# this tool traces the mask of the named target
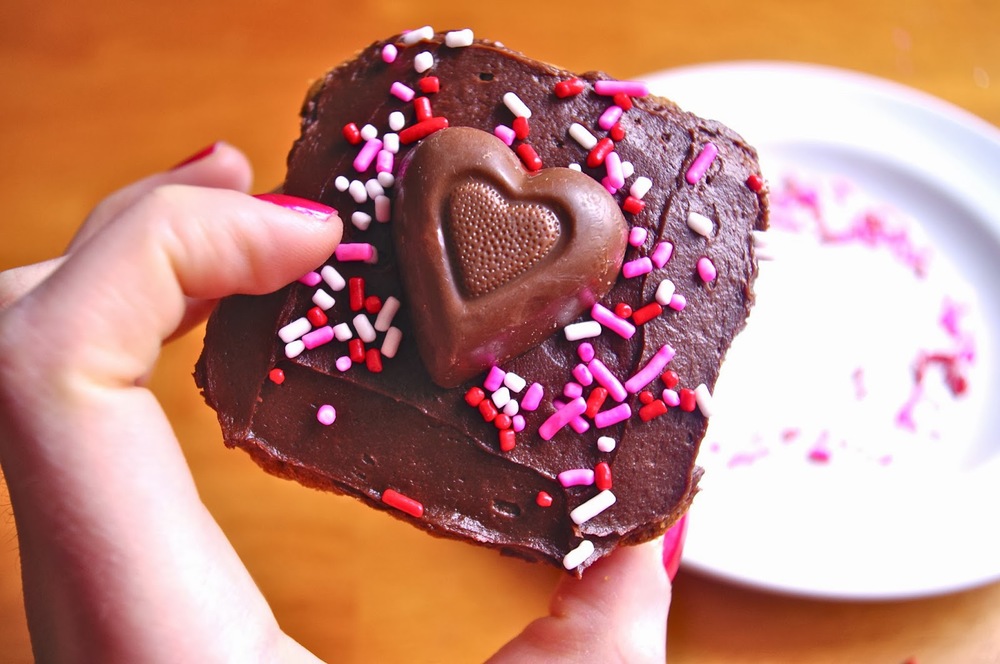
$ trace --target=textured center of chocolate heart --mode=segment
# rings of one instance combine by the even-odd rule
[[[552,209],[538,203],[509,203],[497,189],[484,182],[469,182],[454,188],[450,198],[450,214],[445,225],[450,247],[458,264],[462,286],[467,296],[476,297],[492,292],[528,270],[548,254],[560,239],[560,225],[558,217]]]

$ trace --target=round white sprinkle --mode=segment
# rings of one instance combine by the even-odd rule
[[[287,344],[301,337],[307,333],[312,329],[312,325],[307,318],[303,317],[290,322],[278,330],[278,337]]]
[[[585,321],[568,325],[564,329],[565,336],[568,341],[575,341],[586,338],[591,338],[599,336],[602,331],[602,327],[600,323],[596,321]]]
[[[397,133],[387,133],[382,137],[383,143],[383,149],[394,154],[398,153],[400,145],[399,138]]]
[[[467,47],[473,44],[474,40],[474,35],[472,30],[467,28],[462,30],[446,32],[445,41],[446,46],[453,48]]]
[[[509,389],[505,385],[492,393],[491,398],[495,406],[499,409],[503,409],[507,403],[511,401],[511,394]]]
[[[637,199],[642,199],[651,188],[652,187],[652,183],[651,179],[645,176],[640,176],[631,184],[629,194]]]
[[[387,331],[381,349],[381,354],[387,358],[393,358],[396,354],[401,343],[402,335],[402,331],[396,327],[390,327]]]
[[[377,179],[380,184],[386,189],[390,188],[394,185],[395,181],[395,177],[392,173],[385,171],[377,173]]]
[[[512,372],[507,372],[504,377],[504,385],[510,389],[513,393],[519,393],[526,387],[526,380],[522,377]]]
[[[573,162],[575,163],[570,163],[568,166],[569,169],[574,170],[578,172],[582,172],[582,168],[580,164]]]
[[[417,43],[422,40],[428,40],[432,39],[434,35],[434,31],[432,27],[427,25],[420,28],[408,31],[401,36],[401,40],[403,44],[409,46]]]
[[[374,328],[378,331],[383,332],[388,330],[392,322],[394,317],[399,310],[401,305],[400,300],[394,296],[388,296],[383,303],[375,321]]]
[[[346,281],[334,267],[330,265],[326,265],[320,270],[320,274],[325,283],[335,292],[343,290],[346,286]]]
[[[597,442],[597,446],[600,451],[605,452],[610,452],[614,450],[616,446],[616,441],[612,438],[607,436],[603,436],[598,438]]]
[[[337,340],[342,342],[347,341],[353,338],[353,333],[349,325],[345,322],[341,322],[333,327],[334,336]]]
[[[705,237],[710,237],[714,229],[714,222],[706,216],[696,212],[690,212],[687,219],[687,224],[692,231]]]
[[[583,540],[577,547],[565,555],[563,559],[564,568],[568,570],[574,569],[582,564],[594,553],[595,549],[594,544],[588,540]]]
[[[675,291],[675,285],[670,279],[664,279],[658,284],[654,297],[656,302],[662,306],[668,306]]]
[[[508,109],[513,113],[515,117],[523,117],[527,119],[531,117],[531,111],[523,101],[513,92],[508,92],[503,95],[503,102]]]
[[[519,413],[520,407],[519,402],[514,399],[512,399],[506,403],[502,409],[503,413],[511,417],[515,416]]]
[[[368,229],[372,220],[372,216],[362,211],[354,211],[351,216],[351,223],[359,230],[364,231]]]
[[[367,142],[377,137],[378,135],[378,130],[374,125],[370,124],[365,124],[360,131],[360,135],[363,141]]]
[[[378,222],[385,223],[391,220],[391,200],[383,194],[374,197],[375,209],[375,217]]]
[[[376,332],[372,324],[367,315],[362,313],[355,316],[353,320],[354,326],[359,338],[366,343],[372,343],[376,338]]]
[[[434,65],[434,59],[432,54],[426,50],[417,54],[414,59],[414,68],[417,73],[423,73],[429,70]]]
[[[599,140],[585,127],[581,123],[573,122],[568,130],[570,137],[574,139],[578,144],[586,150],[590,150],[594,148]]]
[[[334,183],[336,189],[341,192],[347,191],[350,184],[349,179],[342,175],[336,177]]]
[[[368,198],[364,183],[358,180],[354,180],[350,182],[348,192],[357,204],[362,204],[366,202]]]
[[[317,289],[313,295],[312,300],[313,303],[325,311],[333,307],[335,303],[335,298],[322,289]]]
[[[305,343],[301,340],[296,340],[285,345],[285,354],[288,359],[292,359],[299,356],[305,349]]]
[[[365,182],[365,187],[368,197],[373,200],[379,196],[384,195],[385,191],[381,184],[374,177]]]
[[[390,113],[388,120],[388,125],[393,132],[397,132],[406,126],[406,120],[404,114],[400,111],[394,111]]]
[[[578,506],[570,512],[570,518],[575,524],[580,525],[593,518],[611,506],[616,502],[616,496],[609,490],[603,490],[595,496]]]
[[[713,402],[713,397],[706,384],[701,383],[694,390],[696,402],[700,411],[706,418],[710,418],[713,414],[713,410],[712,406]]]
[[[635,172],[635,168],[633,164],[629,161],[622,161],[621,163],[623,175],[625,179],[632,177]]]

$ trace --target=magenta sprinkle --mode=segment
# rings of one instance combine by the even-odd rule
[[[394,168],[394,154],[387,150],[383,149],[379,151],[376,160],[376,173],[392,173]]]
[[[613,96],[620,93],[633,97],[646,97],[649,93],[648,87],[645,83],[634,81],[602,80],[595,82],[594,89],[597,94],[604,96]]]
[[[297,280],[304,285],[311,287],[314,287],[319,284],[322,279],[320,274],[318,272],[312,271],[305,274]]]
[[[672,243],[665,241],[661,241],[656,246],[651,256],[652,263],[658,268],[662,268],[669,260],[672,255],[673,249]]]
[[[574,399],[583,395],[583,385],[571,381],[564,384],[563,395],[570,399]]]
[[[507,146],[512,146],[516,137],[516,132],[512,128],[505,125],[497,125],[494,130],[494,135],[501,139]]]
[[[606,131],[610,130],[619,120],[623,113],[623,109],[619,106],[615,105],[611,105],[602,113],[598,120],[598,125]]]
[[[353,262],[357,261],[368,262],[372,262],[376,254],[374,246],[368,243],[341,243],[335,250],[335,256],[339,262]]]
[[[333,327],[327,325],[312,331],[303,336],[302,340],[306,348],[310,350],[327,343],[334,339]]]
[[[320,406],[317,413],[317,420],[325,426],[333,425],[336,419],[336,411],[332,405],[326,404]]]
[[[614,185],[609,177],[606,175],[601,179],[601,183],[609,193],[613,195],[616,194],[619,188]]]
[[[635,226],[630,231],[628,241],[631,246],[638,247],[643,245],[648,235],[648,231],[644,228],[640,226]],[[662,265],[657,266],[662,268]]]
[[[685,176],[686,180],[689,184],[695,184],[703,177],[714,160],[718,153],[718,148],[710,142],[705,144],[701,151],[696,157],[689,168]]]
[[[491,367],[491,368],[483,384],[484,388],[490,391],[497,391],[503,384],[506,372],[495,365]]]
[[[397,81],[390,86],[390,92],[392,95],[405,102],[410,102],[415,96],[415,91],[401,82]]]
[[[597,413],[594,418],[594,423],[597,428],[605,428],[626,420],[631,416],[631,407],[626,403],[621,403],[613,408]]]
[[[679,406],[680,402],[680,398],[678,393],[674,390],[670,389],[664,389],[661,396],[664,402],[670,407],[675,407]]]
[[[641,369],[633,376],[627,380],[624,386],[627,391],[633,394],[638,393],[662,374],[666,366],[675,355],[674,349],[665,343],[650,359],[645,366]]]
[[[526,411],[533,411],[538,408],[544,395],[544,389],[541,384],[535,382],[530,385],[526,391],[524,396],[521,401],[521,408]]]
[[[605,164],[607,171],[608,184],[615,187],[616,191],[624,186],[625,182],[625,177],[620,156],[616,151],[611,151],[605,158]]]
[[[398,50],[394,44],[388,44],[383,47],[381,55],[383,62],[388,64],[394,62],[398,54]]]
[[[582,486],[591,486],[594,482],[594,470],[582,468],[563,471],[557,475],[558,480],[563,487]]]
[[[383,143],[380,139],[374,138],[366,142],[357,155],[353,163],[354,168],[360,173],[364,172],[369,168],[376,157],[383,147]]]
[[[644,275],[650,273],[653,269],[653,265],[652,260],[648,257],[641,257],[624,263],[622,267],[622,273],[625,278],[632,278]]]
[[[590,429],[590,423],[580,415],[570,420],[569,425],[577,434],[582,434]]]
[[[595,303],[592,308],[591,312],[592,318],[625,339],[629,339],[635,334],[636,328],[632,324],[617,316],[611,311],[599,303]]]
[[[585,412],[587,407],[586,401],[580,396],[564,406],[551,415],[539,428],[539,435],[545,440],[551,440],[557,432],[570,423],[571,420],[581,415]]]
[[[572,373],[577,382],[582,386],[590,386],[593,382],[594,378],[587,366],[581,363],[575,366]]]
[[[706,283],[714,281],[717,276],[717,271],[713,262],[708,257],[700,257],[697,263],[697,270],[700,277]]]
[[[524,430],[526,426],[526,422],[524,416],[520,414],[517,414],[512,417],[512,429],[516,432],[520,432]]]
[[[685,296],[679,293],[674,293],[672,296],[668,306],[672,309],[678,311],[682,311],[686,306],[686,300]]]
[[[589,363],[595,356],[593,345],[588,342],[584,342],[578,346],[577,352],[580,359],[585,363]]]
[[[588,367],[597,382],[608,391],[609,396],[619,402],[625,401],[628,394],[624,387],[621,383],[600,360],[595,358],[588,363]]]

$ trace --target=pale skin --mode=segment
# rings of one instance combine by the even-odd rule
[[[25,603],[33,648],[38,662],[253,661],[316,660],[308,650],[283,633],[260,591],[202,501],[169,422],[154,395],[143,386],[163,343],[202,321],[218,298],[234,293],[264,293],[278,288],[325,261],[341,238],[342,223],[335,215],[322,219],[247,196],[253,174],[244,155],[231,146],[219,144],[208,156],[125,187],[101,203],[84,223],[63,257],[0,273],[0,461],[9,489],[20,545]],[[535,621],[493,657],[494,662],[567,661],[664,662],[671,584],[662,562],[663,540],[623,549],[593,566],[580,582],[567,574],[552,596],[549,615]]]

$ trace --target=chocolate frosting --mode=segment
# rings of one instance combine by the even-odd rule
[[[284,192],[334,205],[346,222],[344,245],[374,249],[366,261],[348,261],[346,249],[318,271],[324,281],[293,284],[271,295],[226,297],[212,315],[195,375],[207,401],[217,411],[227,445],[243,448],[266,470],[305,484],[354,496],[430,532],[497,548],[506,553],[565,566],[577,574],[620,544],[644,541],[659,534],[686,510],[697,489],[695,458],[706,424],[704,395],[714,386],[724,354],[749,313],[756,268],[751,231],[766,228],[766,192],[761,188],[755,151],[726,126],[684,112],[667,100],[646,96],[616,97],[595,91],[605,74],[573,75],[487,41],[453,49],[439,34],[412,45],[402,35],[372,45],[313,85],[302,109],[302,131],[289,156]],[[372,125],[387,146],[395,132],[403,139],[382,179],[385,199],[360,202],[345,182],[377,180],[378,166],[355,163],[366,141],[357,142],[352,126]],[[631,169],[624,186],[606,182],[609,164],[586,165],[592,150],[567,133],[572,122],[586,126],[595,139],[611,138],[615,155]],[[331,325],[352,335],[304,350],[277,337],[278,330],[309,313],[315,329]],[[601,336],[570,341],[566,323],[593,324],[602,318]],[[512,91],[532,114],[519,122],[503,97]],[[330,427],[317,422],[316,412],[324,403],[336,407],[337,419]],[[519,129],[509,148],[490,137],[497,127]],[[397,82],[429,102],[405,101],[389,92]],[[691,212],[712,220],[706,236],[688,226]],[[695,266],[709,257],[719,276],[705,282]],[[623,112],[609,130],[597,122],[615,104]],[[441,119],[427,138],[412,130],[430,117]],[[476,171],[460,146],[494,164]],[[429,71],[417,73],[413,61],[422,52],[434,61]],[[648,192],[629,189],[642,176],[652,180]],[[702,405],[696,408],[691,390],[701,385]],[[708,165],[703,175],[688,173],[695,162]],[[399,50],[394,60],[382,53],[388,44]],[[613,388],[594,413],[605,385]],[[679,295],[653,307],[671,289]],[[369,224],[355,212],[383,219]],[[392,220],[378,210],[388,202]],[[718,154],[706,160],[709,143]]]

